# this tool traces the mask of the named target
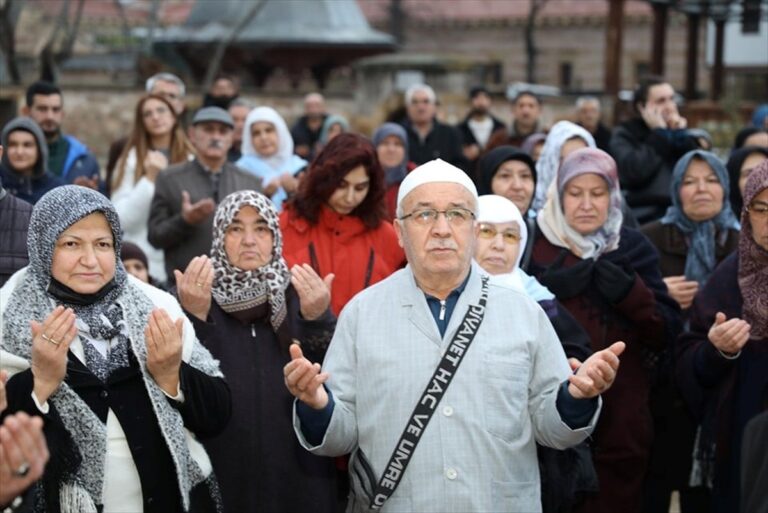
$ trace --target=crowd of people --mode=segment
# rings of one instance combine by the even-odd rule
[[[756,109],[750,125],[739,131],[726,163],[713,153],[708,133],[690,127],[677,108],[674,88],[661,77],[648,77],[634,92],[635,117],[611,129],[603,123],[597,97],[578,98],[572,119],[543,126],[542,99],[525,90],[511,100],[513,122],[508,126],[490,114],[491,94],[482,86],[469,91],[469,114],[455,127],[440,121],[436,91],[423,83],[404,92],[405,113],[367,134],[357,133],[344,116],[328,113],[321,94],[306,95],[303,115],[290,125],[276,109],[241,99],[236,77],[219,76],[196,112],[187,114],[184,82],[173,74],[160,73],[148,79],[127,134],[105,150],[106,169],[84,143],[63,131],[64,93],[56,85],[39,81],[29,86],[20,115],[2,127],[0,176],[0,507],[15,511],[89,512],[418,511],[668,512],[673,491],[679,493],[681,512],[768,512],[768,135],[768,105]]]

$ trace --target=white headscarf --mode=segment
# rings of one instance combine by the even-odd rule
[[[283,118],[272,107],[257,107],[249,113],[244,124],[241,148],[241,152],[243,156],[250,155],[257,156],[275,170],[279,171],[283,171],[284,164],[292,157],[294,148],[294,143],[289,130]],[[278,137],[278,149],[273,155],[266,157],[259,155],[253,146],[252,140],[251,129],[252,125],[258,122],[268,122],[274,126]]]
[[[537,180],[535,193],[531,208],[538,213],[544,204],[549,186],[554,179],[561,164],[561,148],[569,140],[577,137],[583,139],[590,148],[597,148],[593,136],[584,128],[569,121],[560,121],[554,125],[547,135],[540,157],[536,164]]]
[[[516,222],[520,229],[519,251],[512,271],[506,274],[495,276],[496,280],[506,284],[526,294],[536,301],[551,300],[555,297],[551,292],[534,278],[526,273],[519,267],[526,245],[528,234],[527,226],[517,206],[511,201],[504,197],[497,195],[483,195],[478,198],[478,214],[477,221],[496,224],[501,223]]]

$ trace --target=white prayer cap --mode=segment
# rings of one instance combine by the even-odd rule
[[[460,169],[440,159],[436,159],[423,164],[407,174],[400,185],[397,200],[397,208],[400,209],[402,201],[411,191],[419,186],[429,183],[456,183],[463,186],[471,193],[475,200],[479,197],[475,185],[466,173]]]

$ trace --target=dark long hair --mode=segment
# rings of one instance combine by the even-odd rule
[[[350,133],[343,133],[332,139],[315,158],[310,165],[307,175],[303,178],[296,195],[289,203],[298,215],[313,224],[318,222],[320,211],[348,173],[361,164],[365,169],[370,181],[367,195],[362,202],[349,214],[360,218],[367,228],[377,228],[386,215],[384,173],[378,160],[375,148],[369,140],[361,135]]]

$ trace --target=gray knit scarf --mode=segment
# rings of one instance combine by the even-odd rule
[[[51,263],[56,240],[61,233],[77,221],[94,212],[101,212],[110,224],[114,238],[116,261],[115,286],[94,304],[75,307],[76,316],[88,326],[91,334],[117,329],[123,336],[117,339],[127,344],[139,363],[145,386],[162,433],[175,465],[184,509],[189,510],[189,491],[207,478],[191,456],[186,442],[184,424],[180,413],[170,405],[164,394],[148,372],[144,329],[154,305],[148,296],[127,280],[124,268],[117,257],[120,253],[121,230],[116,211],[110,202],[99,193],[87,188],[71,185],[56,188],[44,195],[34,207],[30,223],[28,241],[30,264],[24,277],[11,294],[5,315],[0,349],[31,361],[30,319],[42,322],[57,305],[62,303],[49,293]],[[102,495],[106,450],[106,426],[80,397],[64,382],[48,400],[56,409],[82,460],[82,464],[60,483],[60,506],[63,513],[94,511],[103,501]],[[188,363],[195,368],[211,376],[222,377],[218,364],[206,349],[196,342]],[[119,320],[114,316],[119,311]]]

